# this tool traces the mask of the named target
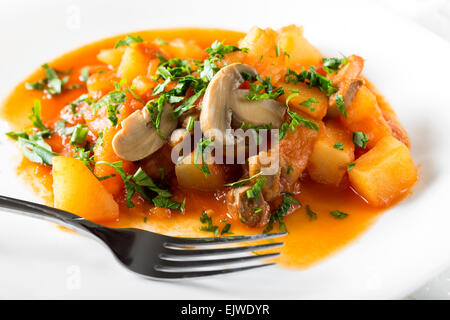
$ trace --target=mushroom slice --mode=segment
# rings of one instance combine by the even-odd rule
[[[270,99],[258,101],[248,101],[245,97],[247,91],[238,89],[245,80],[243,74],[247,74],[253,77],[257,75],[256,70],[251,66],[244,64],[234,63],[223,68],[213,77],[206,90],[202,105],[200,116],[200,124],[203,134],[208,138],[213,138],[226,145],[234,145],[234,138],[228,130],[231,126],[232,119],[237,123],[244,121],[248,124],[257,125],[273,123],[272,125],[281,125],[280,117],[284,116],[285,108],[282,104]]]
[[[239,216],[239,219],[250,227],[262,227],[266,225],[269,221],[270,212],[270,208],[268,204],[264,199],[263,195],[260,193],[257,199],[247,197],[247,191],[252,188],[249,186],[242,186],[242,187],[231,189],[228,194],[228,199],[227,204],[229,212]]]
[[[150,114],[147,108],[144,108],[133,113],[121,122],[122,129],[114,136],[112,145],[116,155],[125,160],[130,161],[136,161],[144,158],[152,154],[162,147],[166,141],[159,134],[156,128],[152,123]],[[177,126],[177,120],[171,118],[173,112],[173,108],[171,104],[166,103],[163,108],[160,124],[160,132],[167,138]]]
[[[286,106],[282,103],[273,99],[263,99],[256,101],[250,101],[245,97],[249,95],[249,90],[236,90],[234,93],[234,99],[232,105],[232,124],[238,128],[242,123],[255,125],[256,126],[265,125],[271,123],[273,128],[281,128],[286,110]]]

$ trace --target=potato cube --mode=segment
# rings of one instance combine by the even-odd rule
[[[59,156],[53,157],[53,173],[54,207],[76,214],[84,218],[94,221],[116,220],[119,215],[119,209],[111,194],[106,190],[102,184],[87,167],[82,161],[74,158]]]
[[[352,162],[354,159],[354,145],[352,139],[352,133],[349,131],[340,127],[338,121],[334,120],[325,122],[325,126],[321,128],[318,140],[316,142],[308,164],[308,172],[312,180],[320,183],[338,186],[347,171],[347,164]]]
[[[309,66],[314,65],[318,65],[321,61],[322,56],[320,52],[303,37],[303,27],[299,27],[294,25],[290,25],[281,29],[278,44],[280,51],[287,53],[286,62],[286,67],[296,71],[301,71],[302,67],[309,69]]]
[[[97,56],[97,58],[99,61],[112,66],[115,67],[119,66],[120,63],[125,50],[125,47],[119,47],[115,49],[107,49],[101,50]]]
[[[130,84],[133,80],[133,79],[140,75],[145,76],[147,73],[150,60],[150,56],[146,54],[145,50],[141,50],[139,45],[125,47],[126,48],[116,74],[122,79],[126,79]]]
[[[188,59],[192,59],[203,60],[208,56],[205,50],[202,49],[195,41],[191,40],[188,41],[183,39],[175,39],[166,44],[161,45],[159,46],[162,52],[168,55],[166,56],[179,58],[184,60]]]
[[[203,167],[201,156],[197,160],[193,151],[192,153],[176,164],[175,171],[178,183],[181,187],[206,191],[213,191],[223,187],[227,180],[225,168],[225,165],[213,164],[206,164],[210,173],[207,177],[206,174],[199,169]]]
[[[310,115],[312,117],[317,120],[320,120],[326,115],[328,106],[328,98],[325,93],[314,87],[310,87],[304,83],[292,84],[294,83],[287,83],[281,82],[276,86],[285,88],[285,94],[279,98],[284,102],[292,94],[296,94],[288,101],[290,109],[296,109]],[[306,101],[311,98],[315,98],[319,101],[311,105],[312,109],[310,111],[310,108],[300,104]],[[299,91],[297,93],[290,90]]]
[[[355,132],[363,132],[368,135],[370,140],[368,141],[367,146],[369,149],[375,146],[375,145],[381,138],[391,135],[391,130],[388,124],[384,118],[380,109],[378,106],[375,95],[365,86],[361,86],[354,98],[352,104],[347,108],[348,118],[341,116],[341,118],[346,126],[351,130]]]
[[[397,199],[403,194],[417,181],[418,177],[417,169],[413,161],[408,148],[402,143],[392,136],[387,136],[383,138],[369,151],[356,160],[356,165],[349,172],[350,181],[355,190],[373,206],[387,206]]]

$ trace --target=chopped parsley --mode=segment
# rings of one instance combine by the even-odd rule
[[[349,172],[353,169],[356,164],[356,162],[350,162],[352,163],[348,163],[347,166]]]
[[[311,209],[309,205],[306,205],[306,212],[310,219],[310,220],[314,220],[317,219],[317,213],[316,213]]]
[[[364,149],[366,148],[367,144],[367,142],[371,139],[369,139],[368,135],[363,132],[353,132],[353,141],[355,145]]]
[[[243,186],[246,183],[258,177],[263,173],[261,172],[260,172],[246,179],[244,179],[231,183],[226,184],[223,186],[226,186],[236,188]]]
[[[338,210],[334,210],[330,212],[331,215],[339,219],[343,219],[347,217],[349,215],[346,213],[342,212]]]
[[[28,117],[32,122],[35,128],[36,127],[37,129],[46,130],[47,128],[43,123],[41,117],[41,104],[40,100],[35,99],[33,103],[32,112]]]
[[[90,74],[90,69],[89,67],[85,67],[81,69],[80,76],[80,80],[84,82],[87,82],[89,78]]]
[[[252,189],[247,190],[246,194],[248,199],[253,199],[257,200],[265,183],[267,179],[268,178],[260,178],[259,180],[255,182],[255,184],[250,188]]]
[[[201,138],[196,145],[194,156],[194,164],[207,178],[210,174],[210,171],[207,163],[206,162],[206,158],[205,154],[209,147],[215,143],[212,139],[205,139]],[[201,167],[199,164],[199,159],[201,156]]]
[[[133,43],[139,43],[143,42],[143,40],[139,35],[137,36],[127,35],[126,39],[122,40],[118,40],[114,48],[117,48],[121,46],[128,46]]]
[[[314,66],[311,66],[309,70],[303,69],[299,74],[294,71],[289,69],[285,76],[285,82],[287,83],[291,82],[296,84],[300,82],[307,83],[311,87],[318,87],[322,91],[323,91],[329,96],[337,91],[338,89],[334,87],[332,81],[321,75],[322,74],[317,73]]]
[[[60,71],[56,70],[51,67],[46,63],[41,66],[45,72],[45,77],[36,82],[30,83],[25,84],[26,89],[31,90],[36,90],[43,91],[48,94],[53,95],[60,94],[62,91],[62,87],[68,82],[69,78],[67,75],[71,73],[71,70],[67,71]],[[60,79],[59,75],[66,75]]]
[[[336,142],[333,147],[334,148],[340,150],[344,150],[344,147],[342,142]]]
[[[336,94],[335,97],[336,105],[339,111],[343,114],[345,118],[348,118],[348,114],[346,109],[345,106],[342,95],[338,94]]]
[[[202,224],[206,224],[206,226],[200,226],[200,231],[211,232],[215,235],[213,236],[216,237],[219,233],[219,227],[213,225],[212,218],[205,212],[207,211],[202,211],[200,219],[200,221]]]
[[[319,102],[316,97],[312,97],[300,103],[300,105],[306,107],[312,112],[316,111],[315,110],[315,109],[312,105],[314,104],[312,103],[317,103]]]
[[[307,128],[317,131],[319,130],[319,125],[315,122],[307,119],[294,112],[287,110],[288,114],[290,118],[290,122],[284,122],[281,127],[279,133],[279,140],[283,139],[289,130],[293,132],[298,125],[301,125]]]
[[[283,218],[289,211],[291,207],[291,205],[301,205],[299,201],[292,197],[294,195],[288,192],[283,192],[283,198],[282,203],[277,210],[273,213],[272,214],[270,218],[269,223],[263,232],[266,233],[271,231],[275,222],[278,222],[280,230],[284,232],[288,232]]]
[[[181,203],[176,202],[169,199],[172,195],[169,191],[158,187],[153,181],[141,168],[137,170],[135,174],[131,175],[126,174],[124,170],[122,161],[119,161],[112,163],[104,161],[98,161],[95,165],[101,164],[108,165],[114,168],[122,179],[124,183],[126,191],[126,203],[129,208],[133,208],[134,204],[131,199],[136,192],[138,193],[148,200],[152,200],[155,206],[177,210],[182,211],[184,210],[185,200]],[[156,193],[156,196],[152,198],[150,196],[150,192]]]
[[[70,141],[71,144],[80,144],[84,143],[85,140],[89,131],[89,130],[85,124],[77,124],[74,128],[73,126],[73,130]]]
[[[49,137],[52,132],[43,124],[41,117],[41,105],[39,100],[35,100],[32,109],[32,114],[28,116],[35,128],[40,130],[31,130],[24,132],[7,132],[6,135],[12,139],[17,140],[22,149],[25,157],[31,161],[36,163],[43,164],[52,165],[52,158],[58,154],[52,151],[51,146],[46,143],[44,139]]]
[[[327,74],[336,73],[341,65],[346,65],[348,62],[347,56],[342,58],[322,58],[323,65],[322,67],[323,69]]]
[[[270,77],[265,77],[267,78],[263,80],[259,75],[256,75],[256,80],[260,83],[251,83],[249,93],[246,97],[249,101],[256,101],[264,99],[276,99],[285,93],[283,87],[278,88],[274,88],[271,82]]]

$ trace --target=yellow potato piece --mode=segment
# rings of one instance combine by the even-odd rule
[[[406,192],[417,181],[418,177],[417,169],[413,161],[408,148],[402,143],[392,136],[386,136],[377,142],[376,146],[356,160],[356,164],[349,174],[350,181],[355,190],[368,201],[371,205],[378,206],[387,206]]]
[[[347,164],[354,160],[354,145],[352,139],[352,133],[340,127],[338,122],[334,120],[326,122],[324,127],[321,128],[320,135],[316,142],[308,164],[308,172],[313,181],[325,184],[339,185],[347,170]],[[339,145],[344,149],[340,151]],[[338,143],[338,146],[334,146]]]
[[[54,205],[56,208],[70,212],[92,221],[116,220],[119,215],[119,209],[111,194],[106,190],[102,184],[86,166],[82,161],[74,158],[57,156],[52,159],[53,165],[53,169],[52,173],[53,177]]]
[[[150,62],[150,58],[140,47],[131,45],[126,48],[119,66],[117,72],[117,76],[121,78],[126,80],[131,83],[133,79],[140,75],[143,76],[147,75],[148,67]]]
[[[120,48],[112,49],[105,49],[100,51],[97,56],[97,59],[101,62],[117,67],[120,63],[125,50],[125,47],[118,47]]]
[[[314,65],[318,65],[321,61],[322,56],[320,52],[303,37],[303,27],[299,27],[294,25],[291,25],[280,29],[280,36],[278,40],[278,46],[282,52],[287,54],[288,58],[286,60],[286,67],[296,71],[301,71],[302,67],[309,69],[309,66]]]

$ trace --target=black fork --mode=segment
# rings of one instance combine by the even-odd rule
[[[50,221],[64,226],[102,241],[113,253],[116,258],[128,269],[144,276],[157,279],[172,279],[200,277],[236,272],[274,265],[276,263],[262,263],[258,260],[276,257],[280,253],[247,254],[251,252],[281,247],[283,243],[279,242],[251,245],[228,247],[219,247],[217,246],[274,238],[286,235],[286,233],[275,233],[209,238],[181,238],[168,236],[133,228],[111,228],[100,225],[68,212],[39,204],[12,198],[0,196],[0,207],[7,210]]]

